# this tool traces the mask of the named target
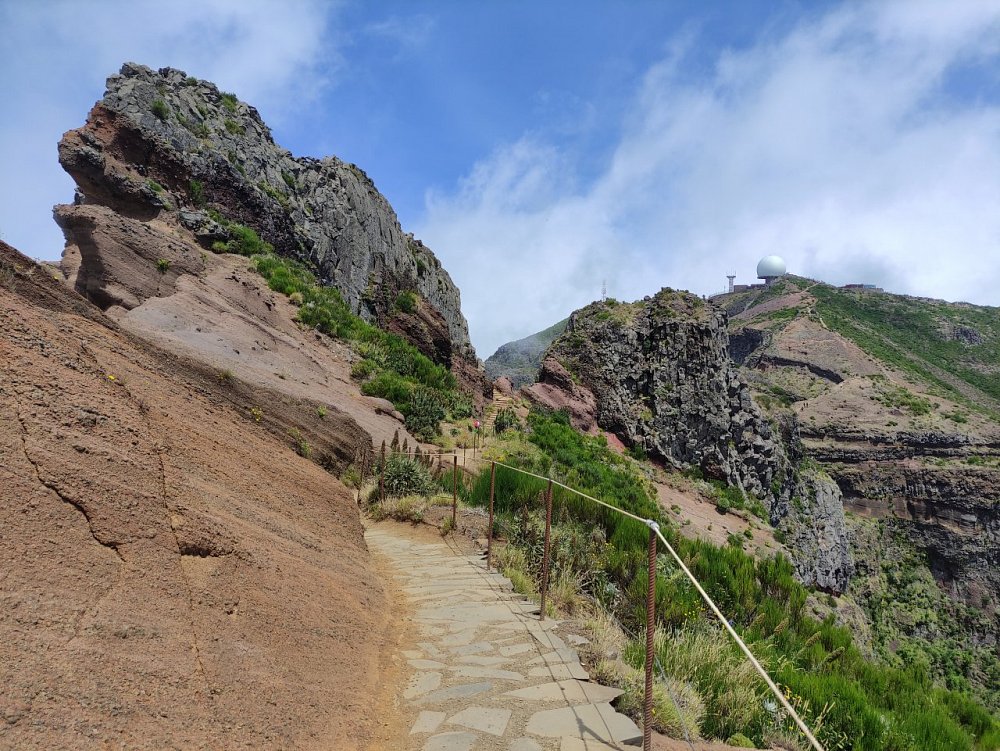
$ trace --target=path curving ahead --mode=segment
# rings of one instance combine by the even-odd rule
[[[371,550],[385,559],[412,608],[413,648],[402,652],[414,672],[398,697],[400,707],[415,717],[407,736],[398,740],[397,748],[418,751],[603,751],[641,746],[641,733],[631,720],[615,711],[609,702],[622,692],[590,682],[573,646],[586,642],[581,636],[561,632],[558,621],[538,622],[538,606],[513,593],[509,580],[497,573],[486,572],[483,557],[461,555],[443,542],[425,541],[395,527],[384,525],[367,529],[365,536]]]

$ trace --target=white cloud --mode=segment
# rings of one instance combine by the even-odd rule
[[[694,75],[686,64],[687,39],[647,72],[622,120],[620,140],[601,174],[581,189],[575,177],[574,155],[537,139],[518,142],[483,159],[451,194],[429,193],[426,220],[417,233],[434,248],[459,284],[475,342],[484,358],[503,342],[546,327],[567,312],[597,297],[604,277],[612,295],[631,300],[666,285],[709,293],[720,290],[732,269],[749,282],[758,257],[774,252],[784,255],[792,271],[834,282],[871,281],[902,292],[997,304],[1000,298],[1000,102],[950,90],[949,75],[961,67],[995,65],[1000,51],[1000,7],[996,3],[908,1],[895,3],[851,4],[746,50],[721,51],[710,71]]]
[[[417,14],[412,16],[404,17],[394,15],[377,22],[369,24],[364,29],[369,35],[385,39],[396,45],[400,51],[412,52],[425,46],[430,39],[435,27],[434,19],[424,14]]]
[[[169,66],[212,81],[255,105],[272,125],[304,109],[338,69],[338,51],[329,45],[328,29],[339,4],[320,0],[173,0],[169,2],[98,0],[45,0],[41,2],[3,3],[0,7],[0,28],[4,28],[4,43],[0,48],[0,87],[4,92],[4,114],[0,127],[0,235],[24,252],[43,258],[58,258],[62,248],[62,235],[43,207],[72,200],[73,184],[57,164],[56,144],[64,131],[82,125],[88,110],[104,93],[103,79],[117,71],[124,61],[135,61],[155,68]]]

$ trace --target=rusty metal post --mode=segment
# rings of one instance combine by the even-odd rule
[[[550,547],[550,537],[552,509],[552,481],[550,478],[545,496],[546,508],[546,516],[541,588],[541,599],[540,620],[544,622],[548,582]]]
[[[491,461],[490,489],[489,502],[489,510],[487,536],[487,547],[486,566],[488,572],[491,568],[492,542],[492,536],[494,520],[494,503],[495,485],[496,463]]]
[[[368,454],[364,453],[361,457],[360,462],[360,475],[358,484],[357,503],[359,506],[362,501],[362,490],[364,486],[368,468]]]
[[[458,468],[457,459],[457,452],[453,459],[453,493],[452,516],[452,526],[453,530],[457,529],[457,493],[458,477],[457,466]]]
[[[649,522],[648,573],[646,616],[645,686],[643,716],[643,751],[651,751],[652,747],[651,739],[653,707],[653,672],[654,650],[655,620],[655,600],[657,545],[657,528],[654,522]]]

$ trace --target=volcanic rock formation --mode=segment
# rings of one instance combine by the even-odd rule
[[[477,362],[460,305],[460,293],[431,250],[401,228],[392,208],[361,169],[336,158],[296,158],[276,144],[256,110],[208,82],[200,81],[168,67],[157,72],[131,62],[108,79],[105,97],[94,106],[84,127],[67,133],[59,145],[60,162],[78,184],[75,205],[57,207],[56,216],[72,248],[68,262],[78,266],[75,287],[103,308],[113,305],[133,306],[150,289],[130,289],[117,272],[148,244],[142,236],[158,232],[153,220],[189,231],[206,250],[233,237],[233,224],[251,227],[280,254],[294,257],[315,268],[321,280],[339,290],[352,309],[363,318],[388,326],[398,314],[401,293],[413,293],[420,301],[420,316],[399,321],[393,326],[438,363],[474,374]],[[163,259],[197,265],[199,258],[167,255]],[[128,226],[128,222],[142,223],[138,236]]]
[[[321,420],[315,403],[246,382],[132,336],[46,270],[0,242],[0,666],[0,747],[13,749],[166,748],[359,748],[372,736],[372,705],[385,626],[384,596],[366,548],[352,492],[316,462],[337,473],[370,447],[370,437],[348,416],[332,406]],[[307,444],[313,461],[295,454]]]
[[[835,593],[845,590],[853,567],[839,488],[811,471],[795,472],[794,460],[798,458],[797,425],[793,419],[771,425],[754,402],[749,388],[728,356],[727,315],[695,296],[666,289],[637,303],[596,302],[572,314],[564,331],[548,348],[538,382],[521,391],[528,400],[550,409],[568,409],[577,428],[588,430],[595,426],[614,434],[625,443],[680,468],[698,468],[703,474],[739,488],[747,500],[758,499],[766,505],[772,524],[788,523],[795,527],[797,544],[791,551],[801,581]],[[805,510],[800,499],[810,498]]]

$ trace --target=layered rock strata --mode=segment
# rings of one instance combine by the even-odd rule
[[[301,452],[339,472],[371,441],[353,420],[333,408],[320,420],[316,404],[237,380],[130,334],[43,269],[0,242],[0,666],[0,747],[13,749],[166,748],[363,748],[375,734],[379,666],[387,626],[384,593],[366,547],[352,491]]]
[[[323,283],[336,287],[357,315],[385,326],[397,314],[400,293],[414,292],[421,301],[419,321],[399,321],[397,328],[434,360],[463,372],[476,370],[476,359],[461,310],[459,291],[432,251],[401,228],[393,209],[361,169],[333,157],[320,160],[294,156],[276,144],[257,110],[211,84],[168,68],[157,71],[130,62],[108,79],[106,95],[94,106],[84,127],[66,133],[59,145],[60,162],[78,184],[75,205],[58,207],[55,213],[73,248],[80,252],[76,288],[100,305],[133,304],[134,290],[122,290],[104,272],[106,247],[117,253],[116,219],[104,217],[95,209],[105,207],[115,215],[147,226],[139,232],[163,231],[191,236],[205,249],[230,239],[232,223],[250,226],[279,253],[300,259],[316,270]]]

